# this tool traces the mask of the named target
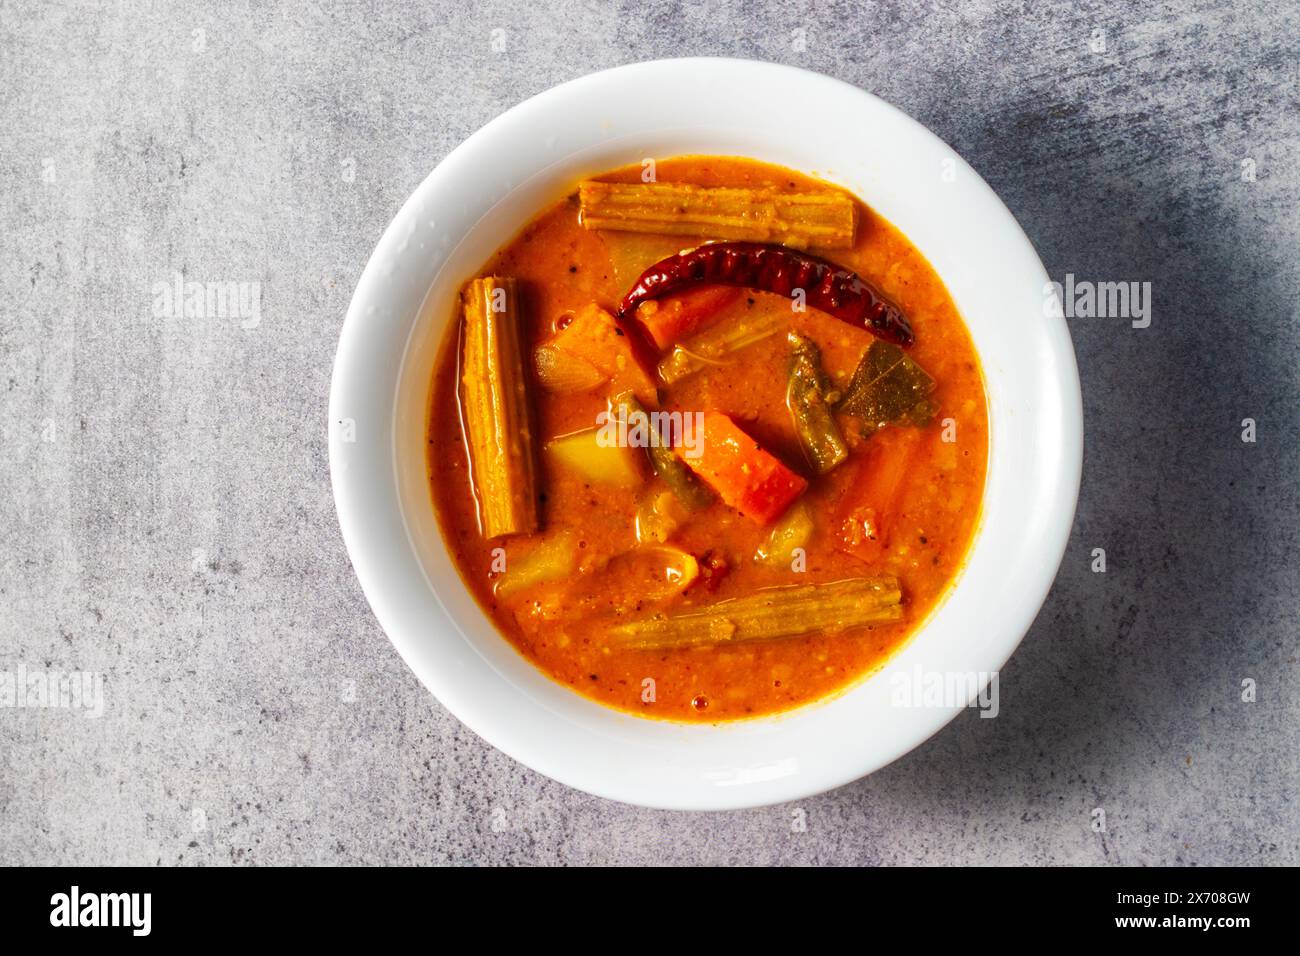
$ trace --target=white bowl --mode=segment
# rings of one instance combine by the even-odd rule
[[[1033,622],[1061,561],[1077,500],[1082,448],[1082,415],[1077,369],[1065,321],[1044,310],[1045,270],[1015,219],[978,175],[927,129],[872,95],[827,77],[785,66],[740,60],[698,58],[641,63],[590,75],[540,94],[495,119],[450,154],[423,182],[388,227],[360,278],[341,334],[330,399],[330,468],[343,536],[366,597],[400,655],[445,707],[492,745],[543,774],[593,794],[661,809],[730,809],[793,800],[842,785],[886,765],[936,733],[967,701],[936,707],[898,707],[895,674],[986,674],[1000,669]],[[424,459],[431,369],[461,283],[525,223],[583,176],[643,160],[685,154],[745,155],[821,176],[849,189],[899,228],[926,255],[950,290],[983,360],[990,410],[991,446],[982,520],[968,563],[945,602],[886,668],[837,697],[775,717],[709,726],[647,720],[605,708],[555,683],[517,653],[479,609],[451,563],[432,510]]]

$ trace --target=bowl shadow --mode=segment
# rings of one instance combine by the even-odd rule
[[[1085,429],[1082,489],[1076,519],[1061,570],[1030,632],[1000,677],[1000,714],[990,721],[966,712],[926,744],[889,767],[844,789],[866,804],[920,802],[923,810],[977,806],[994,816],[1020,817],[1072,801],[1097,807],[1149,779],[1152,763],[1192,790],[1207,783],[1191,770],[1192,754],[1232,752],[1238,719],[1226,710],[1240,701],[1242,680],[1283,664],[1279,601],[1298,591],[1295,476],[1300,433],[1294,336],[1295,269],[1277,253],[1257,206],[1272,193],[1226,169],[1221,180],[1189,184],[1142,153],[1088,155],[1066,129],[1054,134],[1032,120],[1036,103],[1009,106],[1024,119],[955,143],[961,153],[981,157],[981,172],[1011,209],[1036,246],[1052,279],[1151,282],[1151,325],[1140,330],[1123,318],[1070,318],[1082,383]],[[1244,418],[1257,420],[1257,443],[1242,441]],[[1106,572],[1093,571],[1097,548],[1105,550]],[[1026,133],[1025,140],[999,139],[1009,129]]]

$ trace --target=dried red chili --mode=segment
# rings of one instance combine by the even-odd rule
[[[803,289],[807,304],[854,326],[861,326],[884,339],[905,347],[913,344],[914,334],[903,312],[857,274],[825,260],[778,245],[739,241],[710,243],[666,258],[646,269],[624,297],[619,307],[619,317],[630,316],[640,304],[700,284],[741,286],[794,298]]]

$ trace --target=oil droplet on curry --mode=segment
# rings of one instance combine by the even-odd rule
[[[551,678],[602,704],[651,718],[709,723],[771,714],[831,696],[873,672],[919,628],[961,570],[978,522],[987,463],[988,429],[981,369],[969,335],[938,274],[902,234],[849,194],[790,170],[740,158],[685,157],[659,162],[651,178],[638,166],[592,178],[530,222],[465,285],[434,373],[428,435],[428,473],[441,528],[464,581],[508,641]]]

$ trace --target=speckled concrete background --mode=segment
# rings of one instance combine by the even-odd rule
[[[724,5],[627,4],[624,10],[570,0],[556,8],[403,2],[320,8],[295,4],[0,5],[0,397],[0,530],[0,670],[80,669],[105,675],[105,713],[98,721],[61,710],[0,709],[0,860],[6,863],[655,862],[776,863],[1300,863],[1298,688],[1300,269],[1300,20],[1292,4],[1164,2],[1145,17],[1092,2]],[[707,52],[777,60],[825,72],[877,93],[933,128],[987,178],[1022,222],[1054,277],[1153,282],[1153,325],[1136,331],[1122,320],[1073,319],[1089,431],[1077,528],[1051,598],[1003,677],[1001,718],[961,717],[925,746],[871,778],[798,805],[718,815],[682,815],[614,805],[543,779],[482,744],[424,692],[385,640],[360,593],[337,530],[327,474],[325,402],[336,337],[355,278],[386,223],[424,175],[461,139],[522,98],[592,70],[640,59]],[[155,318],[151,286],[179,271],[196,280],[261,282],[261,322]],[[1107,550],[1107,573],[1089,570],[1097,547]],[[1257,442],[1240,440],[1246,417],[1257,420]],[[1256,681],[1257,700],[1243,703],[1243,680]]]

